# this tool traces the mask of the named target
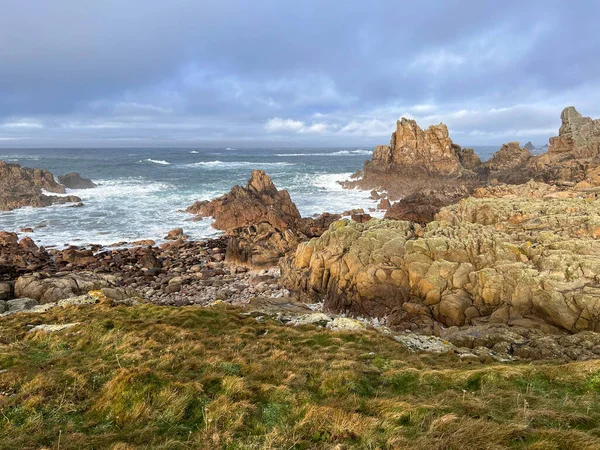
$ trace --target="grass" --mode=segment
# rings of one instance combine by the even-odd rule
[[[574,449],[600,449],[600,361],[561,364],[549,362],[500,364],[462,362],[452,355],[409,354],[399,343],[372,331],[357,334],[333,333],[310,326],[290,328],[269,320],[259,321],[227,306],[204,309],[193,307],[174,308],[149,305],[127,308],[98,305],[84,309],[53,310],[43,315],[15,315],[0,320],[0,449],[9,449],[331,449]],[[57,333],[26,333],[31,324],[79,322],[83,324]]]

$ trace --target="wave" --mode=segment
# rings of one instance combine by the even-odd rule
[[[329,156],[352,155],[372,155],[373,152],[368,150],[359,149],[357,150],[343,150],[334,152],[326,153],[281,153],[274,155],[280,157],[291,157],[314,156]]]
[[[191,168],[202,167],[217,167],[223,169],[232,169],[246,167],[253,167],[258,168],[267,167],[292,166],[296,164],[285,162],[266,163],[262,162],[239,161],[225,162],[217,160],[213,161],[205,161],[187,164],[183,164],[181,167]]]
[[[233,148],[228,147],[226,148],[225,149],[225,150],[229,150],[230,151],[235,150],[237,149]]]
[[[169,165],[172,164],[164,160],[156,160],[148,158],[145,161],[157,164],[164,165]],[[140,162],[142,162],[141,160]]]
[[[196,151],[191,151],[188,153],[193,154],[197,154],[200,152]]]

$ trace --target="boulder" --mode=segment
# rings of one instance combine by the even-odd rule
[[[82,177],[78,172],[72,172],[58,177],[58,182],[70,189],[88,189],[97,187],[97,185],[87,178]]]
[[[50,276],[40,273],[29,274],[18,278],[14,288],[16,297],[28,297],[36,300],[41,304],[57,302],[60,300],[82,295],[88,292],[108,287],[113,287],[118,285],[118,277],[114,275],[100,274],[95,274],[88,272],[80,272],[76,274]]]

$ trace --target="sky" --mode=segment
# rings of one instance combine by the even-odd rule
[[[423,127],[442,122],[448,125],[453,141],[463,146],[496,145],[515,140],[542,145],[559,130],[561,109],[572,104],[585,116],[600,117],[600,2],[596,0],[559,1],[403,0],[187,0],[54,0],[0,0],[0,147],[220,147],[313,147],[372,146],[388,142],[396,120],[403,116],[415,119]]]

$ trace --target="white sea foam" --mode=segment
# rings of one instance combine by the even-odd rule
[[[156,160],[148,158],[144,161],[150,162],[155,164],[166,165],[170,165],[171,163],[167,162],[169,161],[161,160]]]
[[[193,154],[197,154],[200,152],[196,151],[191,151],[188,153]]]
[[[289,166],[293,166],[293,163],[283,162],[268,163],[264,162],[238,161],[225,162],[217,160],[213,161],[203,161],[194,163],[184,164],[180,167],[192,168],[203,167],[216,167],[222,169],[233,169],[247,167],[252,167],[259,168],[266,167]]]
[[[279,153],[274,156],[287,157],[322,156],[329,156],[352,155],[372,155],[372,151],[360,149],[355,150],[342,150],[334,152],[324,153],[325,152],[311,153]]]

